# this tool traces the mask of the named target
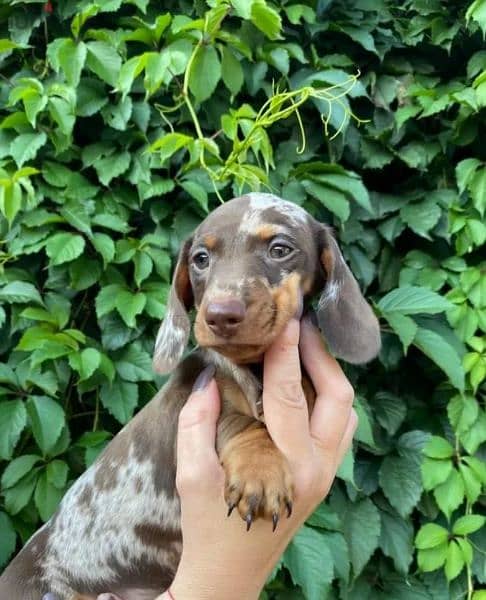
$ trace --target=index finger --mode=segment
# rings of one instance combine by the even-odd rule
[[[300,350],[303,363],[316,391],[316,400],[310,423],[310,434],[319,447],[326,455],[326,460],[332,454],[337,453],[341,441],[345,432],[351,413],[354,395],[354,391],[352,387],[335,358],[326,351],[319,331],[306,317],[302,322],[300,345]]]
[[[302,459],[303,455],[307,456],[311,449],[311,440],[309,434],[308,409],[301,382],[301,372],[298,346],[300,330],[300,326],[298,320],[292,319],[266,352],[264,360],[263,399],[265,422],[271,437],[277,446],[284,454],[291,463]]]

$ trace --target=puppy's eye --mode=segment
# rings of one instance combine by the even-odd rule
[[[192,258],[193,263],[198,269],[202,270],[208,267],[209,263],[209,255],[208,253],[204,251],[200,251],[195,254]]]
[[[288,257],[294,250],[293,248],[281,242],[279,242],[271,245],[269,249],[269,254],[271,258],[279,260]]]

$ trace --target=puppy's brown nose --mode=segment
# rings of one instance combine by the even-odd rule
[[[239,300],[232,299],[228,300],[211,302],[207,305],[205,317],[206,322],[211,330],[218,336],[229,337],[235,334],[240,324],[244,319],[246,311],[244,303]]]

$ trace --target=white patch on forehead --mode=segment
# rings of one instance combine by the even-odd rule
[[[250,199],[248,208],[242,219],[239,229],[240,233],[254,233],[258,226],[264,223],[262,216],[262,211],[269,208],[275,208],[282,214],[287,216],[293,225],[301,225],[307,223],[307,214],[305,210],[298,206],[275,195],[266,193],[251,193],[246,195]]]

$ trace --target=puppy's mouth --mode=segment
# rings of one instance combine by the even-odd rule
[[[291,318],[302,309],[302,292],[300,286],[300,274],[292,273],[277,286],[272,287],[265,283],[256,288],[246,298],[244,302],[242,297],[231,296],[217,297],[207,295],[199,305],[194,327],[195,336],[200,346],[210,348],[227,357],[237,364],[259,363],[263,355]]]

